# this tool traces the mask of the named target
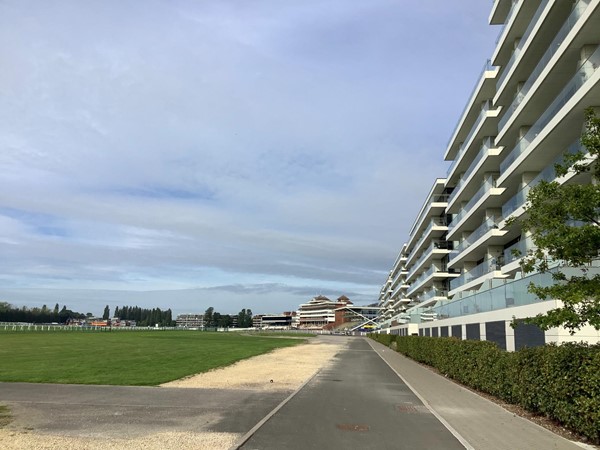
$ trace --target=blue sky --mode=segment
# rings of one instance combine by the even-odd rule
[[[63,1],[3,0],[0,5],[0,299],[17,305],[66,304],[75,311],[101,313],[105,304],[170,307],[176,312],[198,312],[210,306],[228,314],[250,307],[255,313],[288,311],[320,292],[333,297],[345,294],[358,303],[373,302],[434,179],[445,175],[447,163],[442,160],[445,146],[500,30],[486,23],[492,3],[479,0],[417,1],[363,0]]]

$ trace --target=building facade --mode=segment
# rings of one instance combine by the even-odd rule
[[[506,222],[509,217],[522,217],[529,190],[542,180],[575,183],[591,182],[588,175],[555,177],[554,166],[565,153],[580,151],[585,109],[591,107],[600,112],[600,0],[555,1],[551,0],[494,0],[489,23],[502,26],[495,50],[483,69],[444,153],[449,168],[445,177],[436,180],[380,292],[379,305],[383,308],[378,321],[383,332],[493,340],[507,350],[550,342],[582,339],[593,341],[600,339],[599,333],[588,326],[573,337],[566,330],[557,329],[544,332],[532,326],[510,327],[512,319],[534,316],[559,306],[556,300],[540,301],[526,290],[530,282],[551,283],[550,274],[523,275],[519,264],[521,256],[534,247],[531,238],[515,223]]]
[[[328,329],[334,327],[336,318],[335,309],[353,304],[346,296],[341,296],[335,302],[324,296],[320,295],[310,300],[308,303],[301,304],[297,312],[298,322],[298,327],[306,329]]]
[[[176,326],[186,328],[204,328],[204,314],[179,314],[176,319]]]

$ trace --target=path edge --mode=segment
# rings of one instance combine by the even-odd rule
[[[417,390],[413,388],[411,384],[397,371],[392,366],[372,344],[372,340],[369,338],[365,338],[371,347],[375,352],[402,381],[419,399],[423,404],[449,431],[467,450],[476,450],[470,443],[432,407],[425,398],[421,396]],[[392,352],[394,350],[388,349]]]
[[[230,450],[238,450],[266,423],[281,409],[293,398],[310,382],[321,372],[322,368],[319,369],[286,398],[280,403],[243,436],[237,440],[233,446],[228,449]]]

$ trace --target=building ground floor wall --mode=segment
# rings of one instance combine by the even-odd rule
[[[514,320],[528,317],[532,317],[560,306],[560,301],[545,301],[533,304],[482,313],[474,314],[428,322],[403,324],[386,329],[381,332],[403,336],[414,335],[437,337],[456,337],[460,339],[487,340],[497,343],[500,348],[509,351],[519,350],[520,348],[538,346],[550,343],[579,342],[584,341],[592,344],[600,342],[600,331],[596,330],[590,326],[584,327],[572,335],[565,328],[555,328],[545,331],[534,325],[520,323],[515,328],[511,326]]]

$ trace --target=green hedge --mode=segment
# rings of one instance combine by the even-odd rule
[[[506,352],[498,348],[496,344],[488,341],[462,340],[454,338],[442,338],[373,334],[369,336],[388,347],[394,342],[397,351],[419,362],[435,367],[443,374],[465,385],[523,407],[532,412],[545,415],[560,422],[565,426],[585,436],[595,443],[600,443],[600,345],[590,345],[579,343],[569,343],[522,349],[515,352]]]

